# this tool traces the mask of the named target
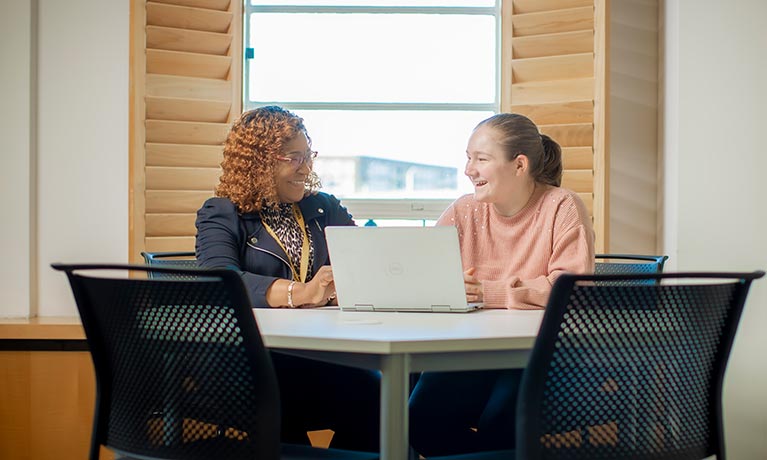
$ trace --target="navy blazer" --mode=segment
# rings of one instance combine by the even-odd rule
[[[204,268],[226,268],[236,270],[240,273],[249,295],[253,307],[267,307],[266,292],[270,285],[277,279],[293,279],[289,264],[287,254],[265,229],[257,212],[241,214],[228,198],[209,198],[197,212],[196,226],[197,230],[195,249],[199,265]],[[334,196],[322,192],[304,197],[298,204],[311,233],[314,250],[313,273],[317,273],[319,267],[330,264],[324,230],[327,225],[336,226],[355,225],[352,217]]]

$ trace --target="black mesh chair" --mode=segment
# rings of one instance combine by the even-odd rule
[[[379,455],[280,444],[280,405],[277,381],[269,355],[263,344],[246,292],[238,273],[228,270],[193,270],[140,266],[112,265],[73,265],[53,264],[54,269],[66,271],[79,310],[95,369],[97,395],[89,460],[98,460],[101,444],[116,452],[118,458],[157,459],[309,459],[313,458],[374,459]],[[155,272],[168,276],[161,279],[128,276],[131,271]]]
[[[662,273],[665,261],[669,258],[665,255],[658,256],[654,255],[624,254],[597,254],[595,257],[595,274],[599,275],[606,274],[631,274],[654,273]],[[655,284],[656,280],[650,279],[648,280],[632,280],[632,284]],[[626,279],[618,282],[627,283]]]
[[[155,267],[190,268],[194,268],[198,267],[195,252],[180,251],[178,252],[140,252],[148,266]],[[167,278],[170,274],[157,271],[149,271],[146,275],[150,278]],[[194,279],[194,275],[183,275],[175,274],[174,277],[181,276],[189,276],[185,279]]]
[[[555,284],[521,384],[517,412],[516,451],[499,451],[442,458],[483,460],[498,459],[701,459],[714,455],[719,460],[725,459],[721,399],[724,373],[739,320],[751,282],[765,275],[763,271],[749,273],[692,273],[625,275],[562,275]],[[661,284],[643,285],[633,282],[650,279]]]

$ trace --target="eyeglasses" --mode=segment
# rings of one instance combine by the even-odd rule
[[[305,163],[311,167],[314,161],[318,154],[317,151],[308,150],[304,155],[298,156],[276,156],[276,159],[287,162],[293,167],[297,168],[301,167]]]

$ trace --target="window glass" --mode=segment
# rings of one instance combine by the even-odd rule
[[[377,14],[312,14],[265,13],[251,15],[249,45],[254,51],[254,58],[249,61],[250,101],[381,102],[493,103],[495,98],[495,48],[486,45],[495,41],[494,17],[473,15]],[[277,37],[280,46],[274,45]]]

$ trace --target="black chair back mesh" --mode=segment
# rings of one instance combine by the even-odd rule
[[[152,267],[191,268],[198,268],[195,252],[142,252],[141,254],[144,259],[146,264]],[[148,278],[160,279],[169,277],[179,279],[195,279],[196,275],[190,275],[179,273],[172,274],[167,272],[151,271],[147,273]]]
[[[608,274],[646,274],[662,273],[664,264],[669,257],[665,255],[658,256],[654,255],[624,254],[596,254],[595,274],[599,275]],[[615,281],[619,283],[646,284],[656,284],[656,279],[640,280],[622,280]],[[606,282],[600,281],[600,285]]]
[[[96,373],[97,395],[90,459],[97,460],[100,444],[123,454],[166,459],[278,459],[280,450],[280,420],[277,382],[268,353],[265,349],[245,290],[238,273],[227,270],[209,270],[200,278],[199,271],[122,265],[68,265],[54,264],[54,268],[65,271],[70,281],[92,356]],[[166,279],[128,278],[128,270],[167,274]]]
[[[721,400],[723,376],[738,322],[752,280],[763,276],[764,272],[724,274],[586,275],[562,275],[555,284],[521,386],[517,417],[517,459],[701,459],[714,454],[720,460],[724,458]],[[654,285],[639,285],[635,282],[649,280],[662,282]],[[686,284],[668,284],[671,279]]]

